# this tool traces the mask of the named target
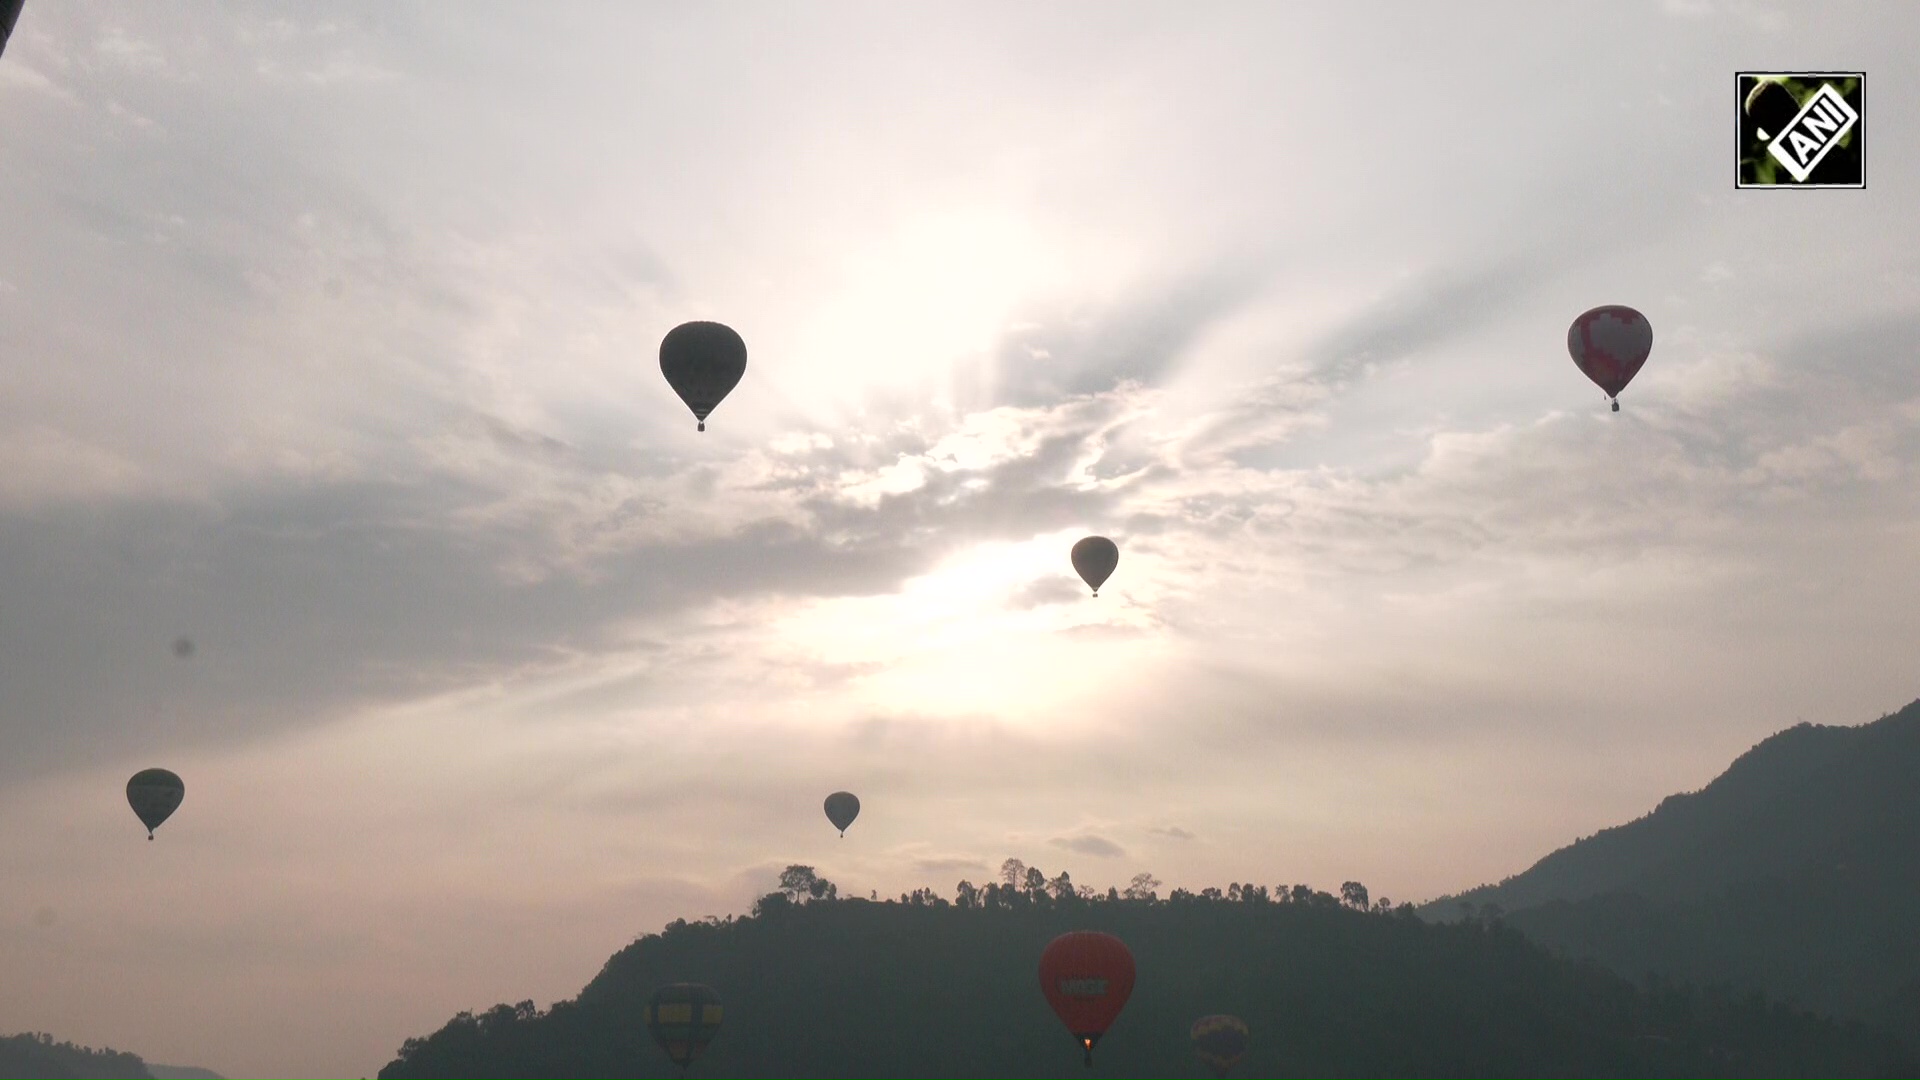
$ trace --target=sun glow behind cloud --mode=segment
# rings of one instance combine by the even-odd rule
[[[765,377],[779,395],[823,418],[860,412],[881,395],[928,390],[945,396],[954,366],[978,363],[1021,301],[1064,280],[1070,262],[1011,207],[930,207],[900,214],[889,226],[866,237],[849,237],[855,246],[842,262],[800,285],[813,301],[783,339],[776,335],[778,364],[768,366]]]
[[[1062,733],[1087,729],[1086,704],[1115,692],[1116,685],[1163,648],[1152,637],[1146,610],[1112,589],[1095,601],[1070,573],[1063,553],[1078,534],[1047,534],[1025,542],[981,544],[960,553],[888,595],[815,600],[767,625],[769,636],[788,643],[803,643],[807,654],[822,664],[871,666],[853,682],[847,708],[891,714],[990,715],[1022,728]],[[1020,607],[1015,601],[1035,587],[1058,586],[1071,600]]]

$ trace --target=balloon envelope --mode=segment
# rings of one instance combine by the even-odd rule
[[[671,387],[696,416],[701,431],[707,417],[738,383],[744,374],[747,360],[746,348],[740,336],[728,326],[714,322],[697,321],[683,324],[668,332],[660,345],[660,363],[663,374]]]
[[[857,797],[848,792],[840,791],[827,796],[824,805],[826,815],[830,821],[843,835],[846,828],[850,826],[857,817],[860,810],[860,803]]]
[[[1224,1077],[1245,1055],[1248,1045],[1248,1027],[1239,1017],[1227,1015],[1210,1015],[1197,1020],[1190,1026],[1190,1036],[1197,1058],[1219,1077]]]
[[[23,6],[24,0],[0,0],[0,54],[4,54],[6,43],[15,25]]]
[[[178,808],[184,797],[184,785],[177,775],[165,769],[153,768],[136,773],[128,782],[126,791],[128,800],[134,812],[149,831],[150,840],[154,830]]]
[[[1091,536],[1078,541],[1071,550],[1071,561],[1076,571],[1091,588],[1096,597],[1100,586],[1110,577],[1117,565],[1118,553],[1117,545],[1109,539],[1101,536]]]
[[[1125,1005],[1135,982],[1135,964],[1130,952],[1122,941],[1102,932],[1080,931],[1060,935],[1047,946],[1038,965],[1041,988],[1053,1010],[1087,1052],[1086,1063],[1091,1065],[1091,1050]]]
[[[722,1019],[722,1003],[716,991],[702,984],[678,983],[661,987],[655,992],[644,1011],[645,1020],[650,1031],[675,1064],[684,1068],[700,1055],[715,1035]]]
[[[1593,308],[1579,316],[1569,328],[1568,350],[1580,369],[1611,398],[1616,398],[1640,370],[1650,353],[1654,335],[1646,316],[1632,308],[1615,304]]]

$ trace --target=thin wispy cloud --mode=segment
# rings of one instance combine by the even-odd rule
[[[1048,842],[1052,845],[1073,852],[1101,858],[1123,858],[1126,854],[1125,849],[1113,841],[1097,835],[1084,835],[1064,838],[1054,838]]]

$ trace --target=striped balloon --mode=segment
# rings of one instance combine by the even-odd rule
[[[1248,1047],[1248,1028],[1240,1018],[1229,1015],[1210,1015],[1195,1021],[1190,1028],[1190,1036],[1196,1055],[1201,1062],[1213,1071],[1215,1076],[1224,1078],[1228,1073],[1244,1056]]]
[[[719,995],[711,987],[699,984],[679,983],[661,987],[654,993],[644,1012],[646,1025],[674,1063],[684,1069],[703,1052],[714,1036],[722,1020],[722,1005]]]

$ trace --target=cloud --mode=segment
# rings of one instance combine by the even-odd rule
[[[1103,837],[1089,834],[1075,837],[1055,838],[1048,840],[1050,844],[1076,853],[1103,858],[1113,858],[1124,857],[1126,853],[1124,849],[1114,842]]]
[[[44,73],[23,60],[19,55],[26,51],[16,44],[9,54],[5,65],[0,67],[0,86],[16,86],[45,94],[70,105],[79,105],[79,100],[73,93]]]
[[[1104,395],[1019,414],[1009,432],[1033,432],[976,460],[931,441],[927,484],[868,503],[835,486],[864,453],[858,445],[808,446],[795,458],[760,450],[726,469],[724,481],[692,469],[659,481],[612,472],[596,453],[485,414],[473,414],[415,442],[423,453],[405,473],[385,481],[317,477],[299,488],[251,486],[201,501],[52,504],[30,514],[0,512],[0,602],[37,612],[32,648],[49,662],[0,688],[0,723],[17,739],[4,772],[36,769],[94,725],[117,731],[130,749],[168,735],[229,738],[318,723],[384,700],[439,693],[472,681],[550,671],[627,651],[633,626],[674,624],[699,610],[756,596],[823,597],[886,593],[972,543],[1028,538],[1093,518],[1115,495],[1060,486],[1115,411],[1115,400]],[[74,498],[132,491],[133,467],[77,454],[16,455],[15,494]],[[704,483],[732,492],[764,492],[759,511],[702,521],[687,493]],[[174,674],[157,684],[153,643],[192,634],[199,680]],[[810,663],[818,686],[872,672],[868,662]],[[140,686],[167,687],[164,720]],[[97,656],[114,656],[116,675],[101,679],[92,666]],[[39,461],[68,470],[28,483]]]
[[[1045,578],[1034,581],[1008,598],[1008,606],[1016,609],[1027,610],[1042,606],[1075,602],[1082,598],[1085,588],[1065,576],[1054,578]]]
[[[1789,25],[1785,12],[1755,3],[1734,0],[1662,0],[1661,10],[1670,17],[1699,21],[1718,14],[1722,23],[1728,21],[1728,17],[1736,18],[1753,28],[1767,34],[1777,34]]]
[[[42,423],[0,431],[0,513],[6,508],[27,509],[60,502],[96,502],[120,496],[132,496],[142,489],[149,476],[139,463]]]
[[[1191,840],[1196,839],[1195,834],[1183,828],[1176,826],[1160,827],[1149,827],[1146,831],[1154,835],[1164,836],[1171,839],[1182,840]]]
[[[354,510],[379,489],[336,489],[350,500],[298,513],[296,502],[226,510],[222,532],[254,537],[251,572],[220,575],[289,611],[348,619],[347,597],[408,615],[388,620],[360,647],[310,651],[311,678],[283,661],[263,666],[284,698],[344,706],[357,695],[422,692],[485,672],[527,671],[624,649],[619,626],[769,589],[792,595],[842,595],[892,587],[958,545],[984,537],[1028,535],[1007,504],[1045,491],[1109,414],[1089,401],[1045,414],[1075,435],[1038,443],[953,474],[987,481],[976,489],[935,476],[928,486],[865,505],[839,496],[825,482],[860,457],[809,441],[783,488],[806,495],[720,536],[647,531],[665,515],[643,511],[629,540],[582,547],[580,526],[606,519],[591,501],[534,502],[506,532],[472,534],[434,526],[433,505],[456,508],[476,495],[468,481],[394,490]],[[1812,419],[1860,401],[1848,384],[1866,380],[1876,393],[1903,390],[1873,366],[1843,361],[1910,333],[1909,323],[1894,320],[1845,328],[1861,340],[1857,350],[1821,334],[1796,350],[1817,361],[1793,384],[1739,377],[1733,397],[1698,401],[1699,417],[1643,406],[1652,428],[1630,435],[1611,416],[1434,436],[1428,459],[1412,474],[1366,482],[1200,469],[1172,483],[1149,479],[1123,498],[1159,501],[1159,491],[1180,490],[1179,509],[1142,516],[1170,544],[1160,557],[1206,566],[1225,549],[1208,524],[1245,506],[1243,519],[1345,575],[1438,574],[1437,582],[1477,565],[1481,602],[1542,572],[1539,568],[1585,560],[1585,573],[1657,555],[1700,590],[1746,580],[1723,569],[1705,574],[1711,538],[1740,509],[1742,486],[1787,484],[1831,500],[1849,475],[1869,491],[1887,483],[1906,419],[1886,408],[1879,427],[1820,428]],[[291,569],[303,544],[325,541],[334,561],[357,549],[367,569],[340,563],[311,577],[332,582],[325,599],[303,599],[257,565],[266,550]],[[1760,444],[1757,432],[1782,420],[1809,425],[1805,446],[1725,458],[1725,448]],[[552,442],[509,438],[505,445],[528,448],[563,490],[581,466]],[[1617,601],[1670,588],[1668,577],[1645,565],[1608,588]],[[846,685],[881,671],[872,661],[818,664],[815,686]],[[1600,423],[1616,460],[1611,471],[1584,470]],[[1076,589],[1064,572],[1010,595],[1016,599]],[[126,532],[153,540],[177,530],[149,521]],[[1138,630],[1089,623],[1071,633],[1138,634]],[[308,534],[286,526],[303,520],[339,522]],[[246,635],[251,650],[278,636],[262,627]],[[178,618],[156,622],[156,642],[176,632]],[[412,671],[406,682],[382,683],[379,671]],[[1278,519],[1264,509],[1282,503],[1294,508]],[[243,711],[273,713],[270,697]],[[1743,415],[1754,436],[1725,421]],[[641,564],[666,576],[638,575]]]
[[[168,66],[160,48],[152,42],[130,36],[123,28],[115,26],[110,28],[95,41],[95,52],[109,63],[140,71],[160,71]]]
[[[929,874],[942,874],[963,873],[979,871],[983,872],[989,869],[985,862],[975,858],[959,856],[950,857],[924,857],[915,859],[912,864],[917,871]]]
[[[1451,265],[1429,271],[1351,317],[1308,347],[1302,358],[1317,380],[1338,384],[1367,369],[1427,352],[1452,339],[1469,334],[1494,320],[1527,293],[1545,286],[1550,273],[1564,270],[1567,264],[1549,246],[1529,245],[1477,264]]]
[[[1034,309],[1002,336],[993,359],[993,388],[987,404],[1031,407],[1055,404],[1065,398],[1103,393],[1127,382],[1150,385],[1160,383],[1187,358],[1187,352],[1214,325],[1237,312],[1273,280],[1275,269],[1270,258],[1232,258],[1180,276],[1137,285],[1125,296],[1092,312],[1064,304]]]

